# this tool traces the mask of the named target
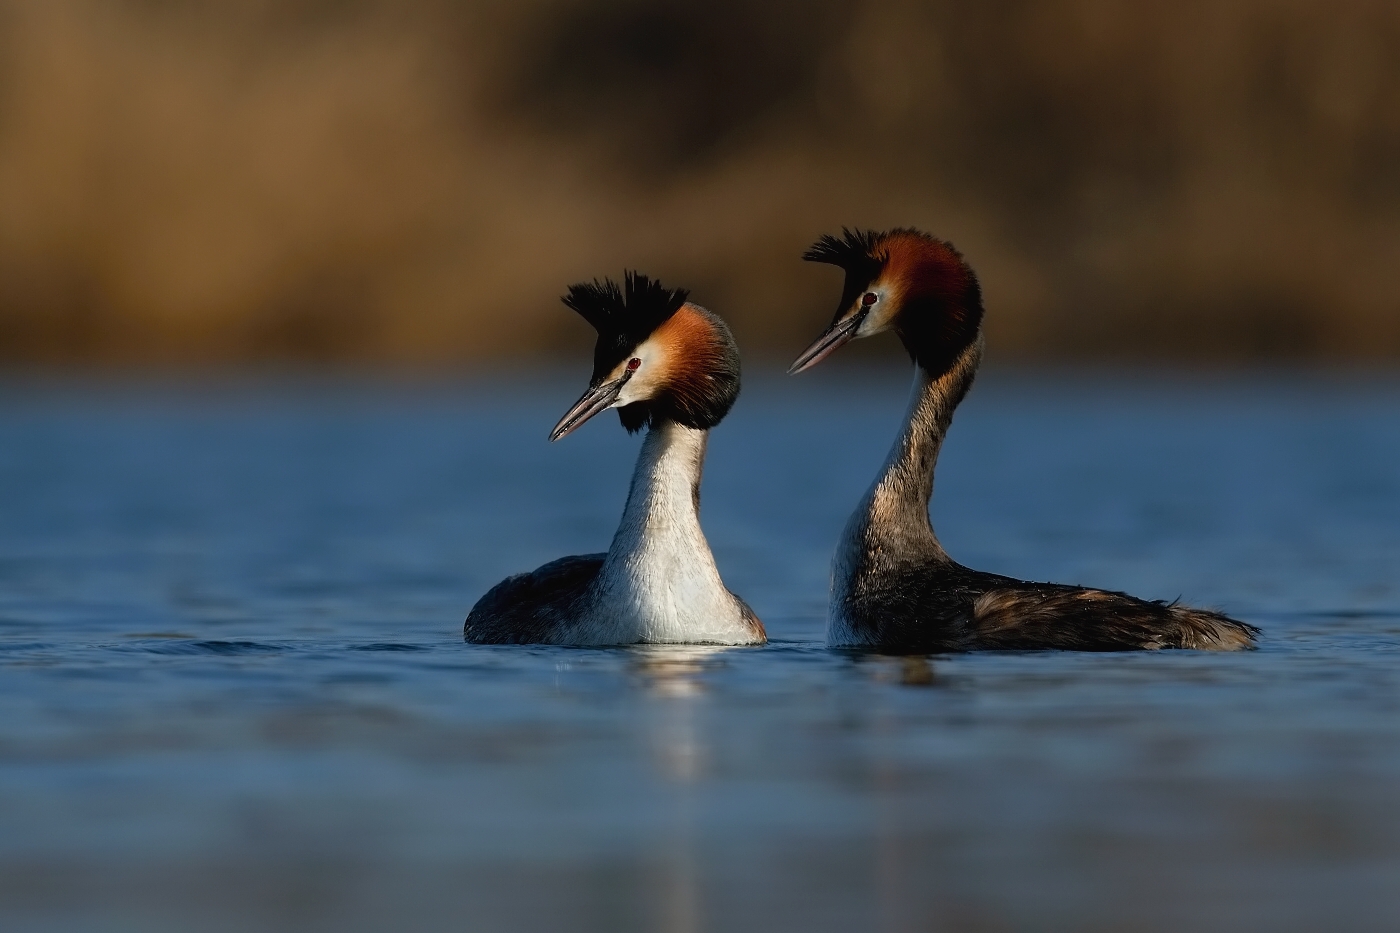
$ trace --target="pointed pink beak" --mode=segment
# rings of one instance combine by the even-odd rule
[[[823,360],[854,338],[867,313],[866,308],[861,308],[856,313],[835,322],[810,346],[797,358],[788,370],[788,374],[795,374],[805,371]]]
[[[623,377],[588,389],[583,395],[564,415],[551,431],[549,437],[551,442],[559,440],[596,415],[612,406],[630,375],[629,371]]]

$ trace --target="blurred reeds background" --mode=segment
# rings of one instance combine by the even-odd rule
[[[744,348],[791,357],[834,310],[838,272],[797,260],[814,236],[846,226],[917,225],[956,242],[983,277],[993,358],[1400,359],[1400,5],[1392,0],[1185,0],[1170,4],[1099,0],[767,0],[472,0],[0,0],[0,361],[131,366],[291,361],[436,365],[579,350],[589,331],[556,301],[567,283],[636,267],[681,285],[732,322]]]

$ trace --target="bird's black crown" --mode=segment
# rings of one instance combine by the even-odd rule
[[[633,271],[626,271],[622,287],[610,278],[572,285],[561,300],[568,307],[580,314],[598,333],[595,351],[592,385],[597,385],[640,344],[684,305],[690,293],[685,289],[666,289],[658,281]]]
[[[864,231],[842,227],[842,237],[837,237],[829,234],[821,236],[802,256],[802,260],[834,265],[867,282],[877,277],[886,258],[877,252],[877,247],[887,234],[875,231]]]

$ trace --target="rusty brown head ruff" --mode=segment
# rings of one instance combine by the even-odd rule
[[[893,329],[915,362],[915,382],[906,421],[881,472],[847,523],[834,559],[828,629],[828,645],[915,653],[985,649],[1129,650],[1166,648],[1233,649],[1250,647],[1258,630],[1221,614],[1137,598],[1123,593],[1056,584],[1026,582],[961,566],[948,556],[934,534],[928,511],[938,454],[956,408],[971,386],[981,359],[983,310],[977,277],[953,245],[907,227],[881,233],[844,230],[842,237],[822,236],[802,258],[836,265],[846,272],[842,295],[831,326],[793,363],[792,373],[811,368],[850,340]]]
[[[953,245],[912,228],[898,228],[884,233],[844,229],[841,237],[825,235],[803,254],[803,260],[834,265],[845,271],[844,287],[833,321],[823,338],[831,340],[831,345],[809,362],[800,357],[794,369],[799,371],[818,361],[852,338],[893,328],[914,361],[935,375],[947,369],[962,351],[977,339],[983,315],[980,287],[975,273]]]

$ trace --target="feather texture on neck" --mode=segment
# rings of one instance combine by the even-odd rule
[[[842,609],[861,581],[884,580],[897,565],[951,560],[937,539],[929,514],[937,458],[956,408],[971,387],[982,354],[983,342],[980,335],[939,375],[916,364],[910,402],[904,425],[893,445],[881,471],[848,520],[835,555],[832,575],[833,593],[828,639],[832,644],[848,643],[840,637],[844,621]]]

